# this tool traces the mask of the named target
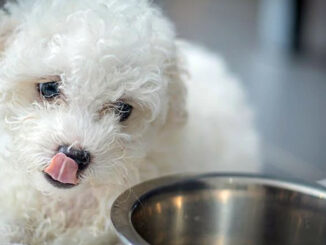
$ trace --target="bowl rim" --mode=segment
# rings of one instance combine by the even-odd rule
[[[306,194],[322,199],[326,199],[326,188],[317,183],[312,183],[302,180],[290,178],[278,177],[268,175],[258,174],[228,173],[212,172],[214,173],[200,173],[202,174],[189,173],[169,175],[148,180],[138,184],[126,190],[119,195],[112,204],[110,217],[115,231],[118,237],[124,244],[133,245],[137,244],[142,245],[148,245],[149,243],[142,238],[135,229],[132,223],[131,217],[133,212],[139,203],[141,204],[140,200],[142,200],[155,191],[177,184],[183,184],[187,182],[208,178],[227,178],[230,184],[235,179],[239,179],[243,182],[259,184],[277,188],[281,188]]]

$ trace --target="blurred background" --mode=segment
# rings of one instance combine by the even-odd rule
[[[198,43],[223,56],[232,72],[237,75],[247,91],[249,101],[256,113],[256,124],[262,139],[262,149],[265,173],[274,175],[301,178],[311,181],[326,178],[326,114],[324,110],[326,106],[326,0],[320,0],[154,0],[172,20],[176,25],[178,36]]]

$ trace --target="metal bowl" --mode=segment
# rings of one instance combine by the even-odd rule
[[[122,242],[126,244],[182,244],[248,245],[326,245],[326,189],[319,186],[306,185],[272,178],[243,175],[206,174],[193,176],[181,175],[161,178],[142,183],[128,190],[118,197],[114,203],[111,212],[111,219],[118,235]]]

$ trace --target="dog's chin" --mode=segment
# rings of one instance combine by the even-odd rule
[[[74,184],[64,183],[60,182],[54,179],[49,175],[47,173],[43,173],[46,180],[52,185],[57,188],[64,189],[68,189],[78,186]]]

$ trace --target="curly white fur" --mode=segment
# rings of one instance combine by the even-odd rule
[[[114,198],[124,189],[140,181],[160,175],[180,171],[260,171],[257,137],[252,125],[251,113],[246,104],[242,90],[219,58],[200,48],[175,39],[174,28],[156,7],[144,0],[31,0],[25,1],[21,0],[16,3],[9,3],[0,14],[0,48],[2,52],[0,63],[0,112],[3,119],[3,143],[0,164],[0,244],[106,244],[115,240],[110,223],[109,210]],[[70,189],[58,189],[46,181],[42,173],[60,144],[78,145],[88,150],[94,157],[89,167],[82,175],[80,185]],[[51,76],[61,76],[64,98],[52,104],[41,99],[36,88],[37,82]],[[99,117],[99,110],[107,103],[114,102],[122,98],[134,106],[134,110],[129,119],[121,124],[112,112]]]

